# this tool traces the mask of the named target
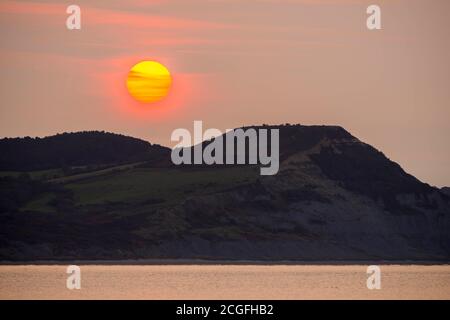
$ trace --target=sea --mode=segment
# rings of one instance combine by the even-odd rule
[[[379,265],[378,286],[368,285],[368,279],[375,274],[368,272],[368,265],[297,265],[293,264],[281,265],[251,264],[247,265],[217,264],[201,264],[151,265],[133,264],[129,265],[117,264],[92,264],[85,265],[79,264],[79,289],[73,287],[73,278],[67,279],[75,274],[67,273],[69,265],[0,265],[0,299],[159,299],[271,299],[401,299],[450,299],[450,265]]]

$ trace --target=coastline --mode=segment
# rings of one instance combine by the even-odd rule
[[[261,265],[322,265],[410,265],[450,265],[450,261],[436,260],[300,260],[280,260],[276,261],[254,260],[218,260],[196,259],[140,259],[118,260],[78,260],[40,260],[18,261],[0,261],[0,265],[6,266],[23,265],[111,265],[197,265],[252,265],[256,266]]]

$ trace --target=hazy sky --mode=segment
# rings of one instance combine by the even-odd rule
[[[450,36],[450,0],[265,0],[174,0],[138,0],[6,1],[0,0],[0,47],[1,79],[0,136],[44,136],[66,131],[103,130],[126,134],[169,146],[171,132],[177,128],[192,128],[193,120],[203,120],[205,127],[224,129],[243,125],[288,123],[341,125],[357,137],[379,149],[409,172],[425,182],[439,186],[450,185]],[[173,74],[173,86],[169,97],[161,103],[144,105],[134,101],[126,92],[125,79],[130,68],[139,60],[153,60],[161,61]],[[382,31],[369,31],[366,27],[366,7],[371,4],[379,4],[382,10]],[[82,29],[70,31],[66,28],[66,6],[76,4],[81,7]]]

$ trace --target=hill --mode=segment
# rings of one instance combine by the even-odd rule
[[[446,194],[450,196],[450,187],[445,187],[441,188],[441,191]]]
[[[56,180],[40,173],[30,172],[26,175],[5,173],[0,180],[0,260],[137,259],[162,258],[248,260],[330,260],[450,261],[450,197],[440,190],[422,182],[407,173],[378,150],[360,141],[341,127],[285,125],[263,127],[280,129],[280,170],[276,176],[260,176],[258,166],[163,166],[150,162],[99,170],[80,175],[62,176]]]
[[[65,133],[43,138],[5,138],[0,140],[0,170],[23,171],[44,170],[54,168],[74,166],[114,165],[133,162],[155,160],[163,157],[167,158],[170,149],[157,145],[153,145],[146,141],[117,134],[95,131],[87,132]]]

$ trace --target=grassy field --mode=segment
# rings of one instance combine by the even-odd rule
[[[55,199],[56,195],[53,193],[48,192],[50,193],[44,193],[42,194],[38,197],[29,202],[24,206],[22,208],[23,211],[36,211],[40,212],[51,213],[56,212],[56,208],[50,205],[51,201]]]
[[[99,168],[98,170],[94,170],[77,174],[62,176],[54,178],[49,180],[49,182],[56,183],[67,183],[77,181],[108,174],[122,171],[126,171],[134,168],[145,163],[146,162],[137,162],[139,163],[134,163],[115,166],[104,168]]]
[[[117,202],[136,203],[156,200],[162,200],[166,202],[176,201],[193,192],[200,193],[214,192],[225,188],[250,181],[256,177],[256,171],[251,168],[223,168],[211,170],[206,168],[191,170],[167,169],[157,169],[135,168],[131,170],[114,174],[101,176],[90,179],[67,184],[66,187],[74,192],[75,199],[76,203],[81,205],[94,204],[100,204],[110,202]]]
[[[0,177],[17,177],[21,175],[25,174],[29,175],[32,179],[47,180],[52,179],[63,176],[63,172],[62,169],[51,169],[47,170],[41,170],[24,172],[16,171],[0,171]]]
[[[259,176],[257,168],[247,166],[214,168],[203,167],[181,168],[151,168],[139,167],[140,163],[135,163],[73,175],[62,176],[61,169],[27,172],[30,178],[45,181],[58,187],[58,191],[41,192],[21,207],[21,211],[30,211],[50,213],[58,212],[56,203],[61,203],[61,200],[66,201],[67,193],[61,192],[60,188],[70,192],[70,201],[75,207],[97,205],[107,205],[118,204],[124,206],[139,206],[143,208],[160,204],[169,205],[175,203],[194,194],[205,194],[215,192],[253,181]],[[22,173],[16,172],[0,172],[0,176],[18,177]]]

